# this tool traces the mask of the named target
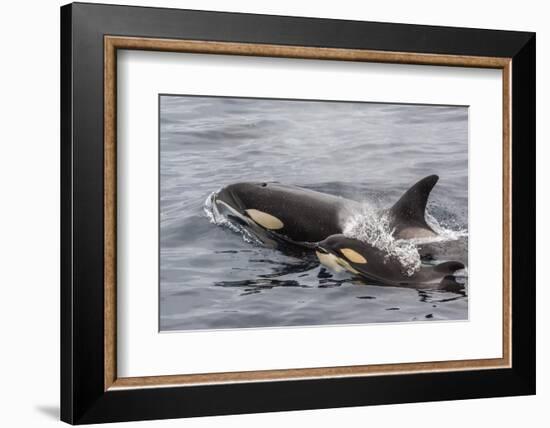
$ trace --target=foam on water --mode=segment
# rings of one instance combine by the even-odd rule
[[[227,224],[228,228],[232,228],[235,226],[217,211],[213,202],[214,198],[221,189],[219,189],[211,193],[206,199],[203,208],[203,210],[210,222],[216,225],[223,225]],[[239,231],[234,229],[233,229],[235,231]]]
[[[369,244],[387,253],[387,257],[394,257],[400,262],[403,267],[403,273],[410,276],[420,269],[421,259],[415,242],[412,240],[395,239],[389,225],[390,221],[389,217],[367,203],[363,203],[360,210],[356,211],[343,221],[343,234],[348,237],[360,240]]]
[[[455,224],[447,224],[443,221],[439,221],[428,211],[426,211],[425,219],[427,223],[440,237],[433,238],[428,242],[450,241],[457,240],[468,236],[468,228],[463,228]],[[453,228],[458,228],[457,231]]]

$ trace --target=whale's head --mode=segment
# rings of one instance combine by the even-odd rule
[[[248,183],[237,183],[225,187],[221,189],[215,194],[214,199],[214,203],[220,208],[225,207],[233,210],[239,213],[244,213],[244,205],[242,200],[240,196],[243,194],[242,188],[248,185]]]
[[[359,240],[347,237],[341,234],[338,234],[330,236],[317,244],[315,251],[320,262],[324,265],[337,272],[345,270],[354,274],[362,275],[372,256],[378,257],[373,251],[373,247]]]
[[[214,203],[219,212],[244,225],[253,223],[265,229],[276,231],[284,228],[284,224],[278,213],[280,210],[280,204],[276,204],[273,196],[275,183],[259,182],[242,182],[229,185],[221,189],[214,197]]]

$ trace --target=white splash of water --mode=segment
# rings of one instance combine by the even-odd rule
[[[435,238],[431,238],[429,242],[448,241],[457,240],[464,237],[468,237],[468,230],[464,228],[459,228],[458,230],[454,230],[453,227],[457,227],[457,225],[446,225],[440,222],[427,211],[426,212],[425,218],[427,223],[439,236]]]
[[[228,221],[222,216],[221,216],[219,212],[215,209],[213,201],[219,190],[211,193],[206,199],[203,208],[204,212],[211,223],[218,225],[222,220]]]
[[[363,203],[360,209],[353,212],[343,221],[343,234],[348,237],[360,240],[369,244],[385,252],[388,257],[394,257],[400,262],[403,267],[403,273],[411,277],[421,267],[421,258],[415,243],[411,240],[397,239],[393,238],[393,230],[390,229],[390,220],[387,215],[381,213],[375,208],[365,203]]]

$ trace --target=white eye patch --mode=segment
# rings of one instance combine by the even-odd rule
[[[343,255],[349,260],[352,262],[359,264],[366,264],[367,262],[366,258],[354,250],[349,248],[344,248],[340,250]]]
[[[276,230],[284,228],[284,223],[276,217],[262,211],[254,209],[247,209],[246,212],[254,222],[265,228],[269,230]]]

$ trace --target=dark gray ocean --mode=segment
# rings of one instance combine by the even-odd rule
[[[295,251],[291,253],[260,247],[241,234],[213,220],[208,204],[209,197],[223,186],[240,181],[279,181],[349,198],[377,207],[390,207],[412,184],[427,175],[436,174],[441,178],[431,194],[428,208],[429,222],[444,238],[434,245],[439,249],[436,262],[453,259],[468,264],[468,111],[466,107],[250,99],[162,95],[160,99],[160,327],[162,331],[402,322],[412,321],[463,320],[468,318],[467,269],[460,275],[466,289],[459,293],[371,285],[346,273],[336,274],[319,265],[315,255]]]

